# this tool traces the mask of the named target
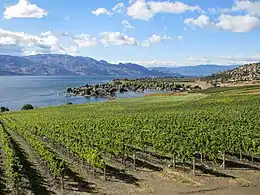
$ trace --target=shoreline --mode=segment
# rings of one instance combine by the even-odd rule
[[[1,96],[0,106],[8,107],[11,110],[20,110],[24,104],[31,104],[34,106],[39,108],[64,105],[70,102],[74,104],[80,104],[96,102],[101,102],[109,100],[112,97],[107,94],[107,96],[96,96],[85,98],[81,96],[72,96],[66,97],[63,92],[67,88],[71,86],[81,86],[85,83],[91,83],[88,85],[103,85],[112,81],[118,79],[114,77],[92,77],[90,78],[83,76],[76,77],[72,76],[63,77],[63,76],[58,77],[46,76],[16,76],[12,77],[8,76],[3,76],[2,79],[3,81],[0,86],[0,89],[5,92]],[[145,88],[139,92],[134,92],[130,86],[132,85],[126,86],[131,89],[123,93],[117,93],[117,98],[121,98],[142,97],[146,94],[161,93],[166,93],[170,91],[166,89],[160,89],[164,86],[158,86],[159,88],[153,87],[148,93]],[[197,85],[197,83],[190,80],[178,79],[177,81],[174,77],[174,82],[180,82],[186,85],[192,84],[193,85]],[[133,78],[125,79],[125,78],[121,80],[137,80]]]
[[[193,86],[194,82],[196,85],[196,82],[192,81],[186,83],[185,81],[180,82],[179,80],[174,77],[145,77],[143,78],[139,78],[135,79],[131,78],[113,79],[108,82],[100,84],[89,84],[83,85],[79,87],[68,87],[64,93],[65,95],[72,96],[82,96],[86,98],[95,97],[101,97],[114,98],[116,95],[116,93],[134,92],[143,92],[147,90],[163,92],[181,92],[201,90],[203,88],[198,85]]]

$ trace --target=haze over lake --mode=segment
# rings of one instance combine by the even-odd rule
[[[104,83],[110,81],[115,77],[96,77],[74,76],[0,76],[0,106],[6,106],[12,110],[16,110],[20,109],[23,105],[28,103],[33,105],[37,107],[43,107],[60,105],[65,104],[69,102],[76,104],[83,103],[96,102],[100,102],[106,100],[103,98],[93,98],[87,99],[83,97],[77,97],[75,96],[67,97],[63,95],[59,95],[59,93],[64,91],[68,87],[76,87],[81,86],[87,84],[95,84]],[[143,96],[143,93],[126,93],[122,94],[118,94],[118,97],[132,97]]]

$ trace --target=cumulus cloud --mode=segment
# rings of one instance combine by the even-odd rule
[[[185,19],[184,23],[188,25],[196,26],[202,28],[206,28],[210,27],[214,28],[233,32],[237,32],[241,33],[248,32],[258,27],[260,27],[260,19],[254,16],[248,15],[240,15],[232,16],[234,15],[221,14],[218,18],[218,22],[211,21],[209,17],[205,15],[202,15],[197,18],[189,18]]]
[[[103,32],[101,35],[101,43],[106,46],[113,45],[137,45],[137,42],[135,38],[134,37],[130,37],[126,35],[124,35],[119,32]]]
[[[119,13],[122,12],[123,8],[124,8],[124,4],[122,3],[123,2],[119,3],[112,8],[112,11],[115,12]]]
[[[184,23],[188,25],[196,26],[202,28],[209,27],[211,24],[209,17],[205,15],[200,15],[199,17],[195,18],[188,18],[184,20]]]
[[[144,40],[141,44],[141,46],[145,47],[149,47],[153,44],[159,43],[159,42],[167,40],[171,40],[173,39],[169,36],[163,35],[165,36],[156,35],[154,34],[151,36],[146,40]]]
[[[121,24],[127,29],[133,29],[134,27],[128,22],[130,21],[124,20],[120,22],[122,23]]]
[[[32,4],[27,0],[19,0],[19,1],[17,4],[8,6],[5,8],[4,14],[4,18],[6,19],[19,18],[42,18],[47,15],[47,11],[46,11],[43,9],[34,4]]]
[[[22,32],[14,32],[3,29],[0,28],[0,47],[2,48],[6,48],[12,53],[10,50],[12,49],[13,53],[18,51],[22,52],[26,54],[33,52],[48,53],[64,53],[71,54],[75,53],[77,49],[73,46],[66,47],[61,44],[60,41],[57,36],[56,36],[50,31],[44,32],[38,35],[32,35]]]
[[[245,11],[249,13],[249,14],[253,14],[260,15],[260,1],[258,0],[254,1],[250,0],[246,0],[240,1],[242,0],[236,0],[235,4],[232,8],[231,10],[234,11]]]
[[[149,36],[149,42],[152,43],[157,43],[163,40],[171,40],[171,37],[169,36],[163,35],[165,36],[161,36],[153,34],[150,38]]]
[[[115,13],[121,13],[123,10],[125,6],[122,2],[117,4],[112,8],[112,11],[107,10],[109,9],[103,8],[99,8],[95,10],[92,11],[92,15],[93,14],[97,16],[104,15],[112,16]]]
[[[145,0],[137,0],[129,6],[127,10],[127,15],[133,18],[133,19],[150,20],[153,16],[153,14],[150,9],[149,9],[147,4]]]
[[[233,12],[245,12],[246,14],[255,15],[260,15],[260,0],[235,0],[234,3],[234,5],[230,8],[208,8],[208,10],[210,13],[219,14],[229,14]]]
[[[93,14],[97,16],[104,15],[109,15],[110,16],[114,14],[112,13],[111,12],[104,8],[99,8],[97,9],[92,11],[92,15]]]
[[[201,8],[198,6],[192,6],[185,4],[181,2],[177,2],[161,1],[163,2],[152,1],[146,2],[146,0],[136,0],[135,2],[131,2],[133,3],[128,7],[127,11],[127,15],[135,19],[148,20],[152,19],[155,14],[160,13],[173,13],[177,14],[179,13],[183,13],[187,11],[197,11],[202,12]]]
[[[153,13],[183,13],[187,11],[202,11],[200,7],[196,5],[197,6],[192,6],[185,4],[181,2],[170,2],[166,1],[164,2],[150,1],[152,2],[148,2],[150,9]]]
[[[255,28],[260,26],[260,19],[256,17],[248,15],[242,16],[223,15],[222,14],[219,18],[219,22],[215,26],[223,30],[226,30],[234,32],[248,32]]]
[[[79,48],[83,48],[95,46],[97,43],[96,38],[94,37],[89,36],[91,35],[85,34],[81,34],[77,36],[73,36],[72,38],[76,44],[77,44]]]

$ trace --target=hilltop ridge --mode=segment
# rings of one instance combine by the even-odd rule
[[[0,75],[24,75],[43,76],[47,75],[52,76],[75,76],[79,75],[86,76],[121,76],[130,77],[134,76],[136,77],[153,76],[160,77],[165,76],[178,77],[187,76],[191,77],[204,76],[222,71],[231,69],[237,67],[237,65],[224,66],[222,65],[203,65],[191,66],[169,67],[145,67],[141,64],[129,63],[123,63],[115,64],[102,60],[98,60],[88,57],[79,56],[75,56],[56,54],[37,54],[39,55],[23,56],[0,55]]]
[[[260,80],[260,62],[258,63],[254,63],[248,64],[229,70],[225,71],[210,75],[205,77],[206,80],[216,80],[222,82],[228,82],[245,81],[249,81]]]
[[[0,55],[0,75],[27,75],[42,76],[46,75],[57,76],[75,76],[79,75],[84,76],[136,76],[140,77],[145,76],[166,76],[170,74],[162,73],[155,70],[150,70],[140,65],[136,64],[126,63],[115,64],[109,63],[103,60],[99,61],[92,58],[79,56],[75,56],[54,54],[41,54],[37,55],[25,56],[20,56]],[[180,74],[176,74],[172,76],[180,77]]]

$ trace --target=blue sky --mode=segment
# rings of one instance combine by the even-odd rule
[[[170,1],[166,0],[54,0],[1,0],[0,9],[1,14],[0,25],[0,53],[14,55],[30,55],[40,53],[56,53],[86,56],[111,62],[135,62],[147,66],[177,66],[207,64],[241,64],[260,61],[260,0],[254,1],[244,0],[240,1],[234,0],[201,0],[197,1],[191,0]]]

